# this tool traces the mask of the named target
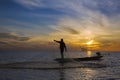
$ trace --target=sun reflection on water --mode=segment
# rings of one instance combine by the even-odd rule
[[[90,80],[95,76],[96,72],[96,71],[89,68],[85,68],[87,69],[84,69],[84,74],[86,74],[85,79],[89,79]]]
[[[67,71],[69,72],[65,72],[68,74],[64,74],[64,79],[59,79],[61,80],[92,80],[95,76],[97,74],[96,70],[89,68],[80,68],[78,69],[74,69],[74,71],[72,70]],[[67,79],[68,77],[70,78],[68,79]],[[69,76],[69,75],[70,75],[71,76]],[[67,75],[67,78],[66,77]]]
[[[87,51],[87,56],[90,57],[92,56],[92,52],[91,51]]]

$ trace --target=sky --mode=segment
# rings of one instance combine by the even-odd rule
[[[49,50],[47,51],[52,50],[58,49],[56,48],[60,45],[52,41],[55,40],[59,40],[63,38],[67,46],[70,50],[80,50],[84,49],[93,50],[116,51],[120,51],[120,36],[119,38],[120,32],[120,0],[0,0],[0,50]]]

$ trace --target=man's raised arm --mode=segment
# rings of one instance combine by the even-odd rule
[[[60,43],[60,41],[54,40],[55,42]]]

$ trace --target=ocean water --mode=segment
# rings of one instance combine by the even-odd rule
[[[92,61],[76,62],[72,62],[67,64],[66,63],[64,67],[69,66],[78,66],[80,67],[66,68],[61,68],[61,66],[61,65],[53,60],[53,59],[57,58],[61,57],[60,56],[59,52],[30,52],[26,51],[22,52],[0,52],[0,64],[14,63],[17,62],[27,62],[21,65],[24,66],[26,66],[27,63],[27,66],[33,67],[33,69],[25,68],[27,69],[16,68],[18,69],[10,68],[0,68],[0,80],[120,80],[120,52],[101,52],[101,53],[104,57],[99,61]],[[75,57],[79,57],[94,56],[95,54],[95,52],[88,51],[86,52],[69,52],[65,53],[65,57],[69,57],[70,58]],[[46,68],[47,66],[50,67],[48,66],[55,68],[56,66],[60,68],[55,69],[44,69],[44,67]],[[28,62],[32,62],[32,64],[30,63]],[[42,70],[41,67],[41,65],[42,66]],[[37,70],[36,68],[37,66]],[[39,66],[40,68],[38,68]]]

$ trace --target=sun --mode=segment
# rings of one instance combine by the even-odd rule
[[[89,45],[93,44],[93,40],[91,40],[86,43],[88,45]]]

